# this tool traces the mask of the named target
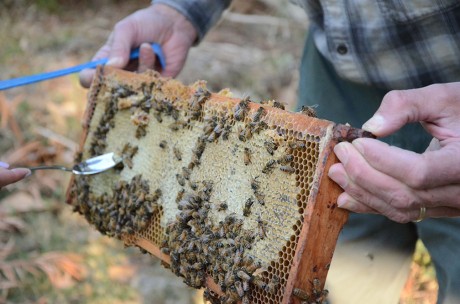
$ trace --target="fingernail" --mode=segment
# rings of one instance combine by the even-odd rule
[[[339,159],[343,164],[346,164],[348,160],[348,151],[346,145],[350,143],[343,142],[338,144],[334,147],[334,152]]]
[[[0,167],[3,168],[9,168],[9,164],[4,162],[0,161]]]
[[[352,143],[355,148],[363,155],[364,155],[364,145],[363,147],[361,140],[359,139],[357,139],[352,142]]]
[[[385,121],[384,117],[378,114],[375,114],[373,117],[363,124],[362,129],[363,129],[372,133],[376,133],[380,130],[383,125]]]
[[[24,178],[30,176],[32,173],[30,169],[22,168],[15,168],[10,171],[12,171],[16,173],[18,173],[24,175]]]
[[[338,207],[346,209],[353,209],[353,202],[350,200],[348,200],[347,195],[343,194],[342,194],[338,197],[337,202]]]
[[[107,65],[111,66],[120,67],[123,65],[123,59],[120,57],[113,57],[112,59],[111,57],[107,63]]]
[[[346,175],[341,171],[338,170],[338,166],[341,164],[336,164],[332,166],[331,166],[328,172],[328,176],[334,181],[343,189],[345,189],[348,183],[348,179]]]

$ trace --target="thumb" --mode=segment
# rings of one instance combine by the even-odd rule
[[[130,52],[134,46],[133,38],[134,40],[134,26],[131,22],[127,21],[123,22],[123,21],[117,24],[111,38],[109,38],[110,47],[109,58],[107,65],[119,68],[124,68],[128,64],[129,60]]]
[[[379,137],[386,136],[396,131],[406,124],[412,122],[426,121],[427,122],[433,122],[443,117],[442,113],[450,99],[449,95],[454,88],[448,84],[437,84],[417,89],[405,90],[396,90],[388,92],[384,97],[379,108],[373,116],[361,128],[372,133]],[[433,99],[437,99],[435,102]]]
[[[15,168],[10,170],[1,168],[0,171],[0,188],[9,184],[14,183],[30,175],[31,171],[29,169],[23,168]]]

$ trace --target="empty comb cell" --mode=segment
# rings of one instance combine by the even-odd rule
[[[176,80],[161,78],[155,71],[137,74],[106,67],[99,68],[89,95],[89,101],[84,120],[84,133],[77,161],[108,152],[114,152],[124,160],[121,165],[103,174],[73,177],[68,190],[68,203],[103,234],[121,239],[127,246],[136,246],[156,256],[188,285],[197,288],[206,287],[205,298],[214,303],[317,303],[325,298],[324,284],[339,232],[347,218],[347,212],[336,207],[336,199],[342,190],[327,177],[327,169],[337,160],[332,150],[337,142],[369,135],[360,130],[313,117],[309,111],[294,113],[286,111],[280,102],[255,103],[249,98],[233,98],[227,89],[219,93],[209,93],[203,80],[188,87]]]

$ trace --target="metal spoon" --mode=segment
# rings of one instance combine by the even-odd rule
[[[43,166],[29,167],[30,171],[41,170],[61,170],[71,172],[77,175],[89,175],[99,173],[107,170],[115,166],[122,161],[121,157],[117,157],[113,152],[105,154],[99,156],[88,159],[87,160],[75,165],[71,168],[63,166],[54,165],[50,166]]]

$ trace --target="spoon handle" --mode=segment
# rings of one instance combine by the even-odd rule
[[[41,166],[29,167],[28,169],[32,170],[30,171],[41,170],[61,170],[65,171],[72,172],[72,169],[63,166],[59,166],[55,165],[53,166]]]

